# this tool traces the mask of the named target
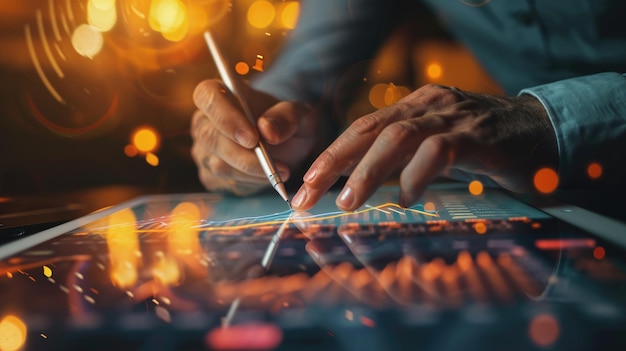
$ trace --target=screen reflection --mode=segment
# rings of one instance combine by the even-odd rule
[[[426,193],[423,204],[404,209],[389,201],[396,193],[394,188],[379,192],[363,210],[340,214],[330,205],[332,196],[308,214],[283,209],[272,194],[247,200],[210,194],[154,196],[109,210],[105,216],[0,261],[1,309],[0,331],[12,346],[0,345],[1,350],[40,347],[73,349],[105,334],[123,349],[177,349],[181,342],[216,349],[269,349],[299,345],[302,340],[315,340],[317,346],[377,348],[373,340],[402,348],[417,338],[432,341],[436,350],[453,347],[439,331],[448,331],[462,340],[476,342],[476,348],[499,348],[511,341],[484,337],[502,333],[526,346],[555,347],[569,344],[574,330],[580,342],[593,342],[597,330],[620,340],[604,327],[608,320],[616,331],[624,324],[626,272],[621,249],[569,226],[507,196],[487,190],[478,197],[448,188]],[[350,337],[365,330],[372,332],[359,341]]]

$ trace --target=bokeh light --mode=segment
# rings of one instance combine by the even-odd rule
[[[262,29],[267,27],[273,22],[275,17],[276,11],[272,3],[268,1],[264,0],[258,0],[253,3],[249,8],[247,14],[247,19],[250,25],[256,28]]]
[[[89,0],[87,7],[87,15],[88,23],[101,32],[106,32],[112,29],[115,25],[117,21],[117,13],[115,4],[115,0]]]
[[[25,323],[17,317],[9,315],[0,320],[0,350],[5,351],[16,351],[22,348],[26,340],[27,330]]]
[[[593,162],[588,165],[587,169],[587,173],[590,179],[597,179],[601,177],[603,172],[603,168],[602,167],[599,163]]]
[[[125,146],[124,150],[124,154],[129,157],[134,157],[138,155],[139,153],[139,151],[136,146],[132,144],[129,144]]]
[[[94,26],[87,24],[80,24],[74,31],[71,39],[72,45],[75,51],[82,56],[89,58],[95,57],[102,49],[104,41],[102,33]]]
[[[541,347],[547,347],[552,345],[559,338],[560,329],[558,321],[550,314],[539,314],[531,320],[528,331],[532,342]]]
[[[123,288],[128,288],[136,283],[138,276],[137,268],[140,262],[139,257],[137,253],[140,253],[136,227],[136,217],[134,213],[131,209],[126,209],[111,214],[108,218],[108,223],[105,236],[109,253],[111,270],[110,274],[111,282],[116,286]]]
[[[543,168],[536,172],[533,181],[534,185],[537,190],[542,193],[547,194],[554,192],[558,186],[559,182],[557,172],[550,168]]]
[[[469,192],[473,195],[477,196],[482,194],[484,189],[483,185],[480,181],[476,180],[469,182],[468,188]]]
[[[393,104],[397,102],[406,96],[410,94],[410,90],[406,87],[398,86],[392,83],[389,83],[385,91],[384,100],[385,105],[388,106]]]
[[[487,230],[487,227],[485,223],[483,222],[476,222],[473,227],[477,234],[485,234]]]
[[[149,16],[149,22],[150,26],[154,31],[161,32],[164,38],[171,41],[180,41],[185,37],[189,30],[188,15],[187,9],[184,3],[179,0],[153,0],[150,7]]]
[[[157,155],[153,154],[155,153],[148,152],[145,159],[148,164],[154,167],[156,167],[159,165],[160,161]]]
[[[594,258],[595,258],[598,260],[600,260],[604,258],[606,253],[604,248],[600,246],[598,246],[594,248],[593,253]]]
[[[371,87],[370,91],[368,96],[370,104],[376,108],[383,108],[393,104],[411,93],[410,89],[406,87],[402,86],[398,86],[392,83],[387,84],[385,83],[378,83]]]
[[[424,210],[430,212],[434,212],[436,209],[436,207],[434,203],[429,201],[424,204]]]
[[[300,8],[300,4],[295,1],[290,1],[282,4],[279,8],[279,12],[280,26],[286,29],[293,29],[296,27],[298,19]]]
[[[243,62],[238,62],[235,66],[235,71],[240,75],[245,75],[249,73],[250,69],[249,65],[247,63]]]
[[[438,63],[430,63],[426,68],[426,73],[427,77],[431,80],[435,80],[440,79],[443,73],[443,70],[440,64]]]
[[[51,268],[47,266],[43,266],[42,268],[43,270],[43,275],[48,278],[51,278],[53,274],[53,272]]]
[[[152,128],[142,127],[135,132],[132,137],[132,142],[135,147],[141,152],[145,153],[154,151],[158,145],[159,139],[156,133]]]

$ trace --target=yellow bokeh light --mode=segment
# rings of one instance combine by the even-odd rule
[[[159,139],[155,131],[149,128],[141,128],[134,133],[132,137],[132,142],[135,147],[141,152],[147,153],[153,151],[157,148]]]
[[[471,182],[470,182],[468,186],[468,188],[469,192],[473,195],[480,195],[483,193],[484,187],[483,189],[483,185],[480,181],[475,180]]]
[[[247,14],[247,19],[250,25],[256,28],[265,28],[269,26],[274,20],[276,11],[272,3],[268,1],[264,0],[256,0],[249,8]]]
[[[52,277],[53,273],[51,268],[47,266],[43,266],[43,275],[49,278]]]
[[[293,29],[296,27],[300,10],[300,6],[298,2],[294,1],[290,1],[283,4],[283,5],[280,9],[280,24],[282,28],[289,29]]]
[[[116,0],[89,0],[89,4],[101,10],[107,10],[115,7]]]
[[[187,8],[183,2],[179,0],[155,0],[151,3],[149,15],[149,25],[154,31],[161,32],[164,37],[165,38],[171,41],[181,41],[186,35],[189,28]]]
[[[133,211],[129,209],[127,209],[111,214],[108,218],[108,224],[106,228],[106,240],[109,253],[111,269],[111,280],[114,285],[123,288],[131,287],[137,280],[138,276],[137,267],[139,263],[137,252],[139,252],[139,241],[137,236],[136,221],[136,217]]]
[[[113,28],[117,21],[117,14],[115,6],[115,1],[97,0],[89,0],[87,8],[87,13],[88,23],[94,27],[101,32],[107,32]]]
[[[157,280],[164,285],[178,285],[181,281],[181,272],[180,268],[175,260],[171,258],[167,257],[161,257],[152,270],[153,277]]]
[[[159,165],[159,160],[158,156],[153,153],[149,152],[146,155],[146,162],[150,165],[155,167]]]
[[[243,62],[238,62],[235,66],[235,70],[238,74],[243,75],[245,75],[249,73],[250,69],[249,65],[247,63]]]
[[[96,27],[86,24],[81,24],[74,31],[71,39],[72,45],[76,52],[85,57],[92,58],[100,52],[103,46],[103,42],[104,42],[102,34]]]
[[[440,64],[436,63],[430,63],[426,68],[426,73],[428,78],[433,79],[437,79],[441,77],[443,73],[443,70]]]
[[[25,323],[17,317],[10,315],[3,318],[0,322],[0,350],[5,351],[15,351],[21,349],[26,340],[27,330]]]

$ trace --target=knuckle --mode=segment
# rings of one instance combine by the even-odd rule
[[[208,122],[205,128],[199,131],[198,140],[197,144],[205,150],[209,151],[213,151],[217,149],[219,142],[219,136],[215,129]]]
[[[205,115],[199,110],[196,110],[192,115],[192,119],[190,125],[190,134],[194,139],[196,136],[196,134],[201,125],[206,119]]]
[[[222,178],[230,175],[231,168],[225,161],[220,158],[216,157],[210,157],[206,163],[207,169],[214,175]]]
[[[258,162],[251,162],[249,158],[245,157],[241,157],[237,159],[239,161],[237,165],[238,170],[246,174],[252,174],[261,173],[261,170],[259,165]]]
[[[373,113],[364,116],[357,119],[346,131],[347,134],[356,137],[360,135],[375,131],[381,127],[378,127],[382,124],[383,114],[380,110]]]
[[[412,124],[405,121],[401,121],[389,125],[382,131],[379,137],[386,143],[396,144],[409,139],[414,135],[416,131]]]
[[[206,109],[206,107],[211,105],[217,93],[224,89],[222,85],[219,81],[213,79],[203,81],[196,86],[193,93],[193,100],[196,106],[201,110]]]

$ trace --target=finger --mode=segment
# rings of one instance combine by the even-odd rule
[[[408,161],[415,153],[422,141],[432,134],[441,132],[446,126],[442,117],[437,114],[426,117],[400,121],[387,126],[380,134],[350,176],[336,201],[337,206],[344,211],[353,211],[362,205],[389,177],[395,171]]]
[[[194,90],[193,99],[196,106],[210,121],[220,133],[245,148],[249,149],[258,144],[258,135],[255,127],[240,110],[231,95],[220,81],[216,80],[207,80],[198,84]]]
[[[304,210],[311,208],[321,197],[337,180],[341,175],[349,173],[361,159],[384,127],[389,124],[394,122],[403,116],[404,108],[402,104],[397,104],[362,117],[357,120],[324,151],[317,157],[303,178],[304,184],[291,201],[295,209]]]
[[[459,145],[464,145],[464,148],[471,147],[469,143],[463,143],[464,136],[459,133],[447,133],[434,135],[427,138],[422,142],[417,151],[402,172],[400,176],[400,187],[399,204],[404,207],[407,207],[414,203],[423,193],[428,184],[446,169],[451,167],[463,156],[459,154]]]
[[[195,141],[197,135],[201,129],[202,124],[207,122],[208,121],[204,114],[199,110],[197,110],[193,113],[190,125],[190,137],[191,135],[193,141]]]
[[[277,145],[282,143],[293,136],[298,131],[299,117],[304,112],[302,107],[297,104],[289,102],[280,102],[264,112],[257,122],[258,128],[262,138],[270,145]]]

